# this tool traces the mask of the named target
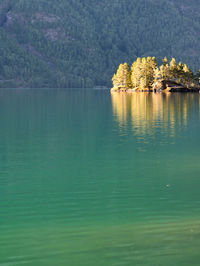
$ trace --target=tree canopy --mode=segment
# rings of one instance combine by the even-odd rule
[[[175,58],[172,58],[169,64],[166,56],[162,61],[162,65],[159,67],[157,63],[157,59],[154,57],[146,57],[148,58],[142,57],[144,58],[136,58],[138,59],[132,63],[131,69],[127,63],[121,64],[120,65],[116,73],[113,77],[113,89],[128,89],[130,88],[135,90],[139,89],[142,90],[147,89],[151,89],[155,86],[157,82],[166,81],[170,81],[175,83],[173,84],[179,84],[185,87],[190,88],[197,86],[199,77],[199,70],[195,76],[192,71],[186,64],[182,64],[180,61],[178,65]]]

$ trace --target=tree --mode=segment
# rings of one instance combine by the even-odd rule
[[[166,56],[164,57],[162,63],[163,61],[163,66],[169,65],[168,64],[168,60]]]
[[[170,67],[170,78],[173,80],[175,80],[177,77],[178,76],[178,72],[176,60],[175,58],[172,58],[170,64],[169,69]]]
[[[134,62],[133,63],[131,69],[131,79],[133,87],[134,88],[138,88],[140,85],[140,80],[142,75],[141,71],[142,65],[142,59],[140,58],[136,58],[138,59]]]
[[[131,88],[132,87],[131,78],[130,68],[128,64],[127,63],[121,64],[120,65],[118,69],[116,75],[115,73],[112,79],[114,87],[115,87]]]
[[[133,64],[131,68],[131,77],[132,83],[134,88],[143,88],[141,89],[147,88],[151,88],[153,83],[154,77],[154,72],[157,67],[157,61],[155,57],[150,57],[144,58],[146,57],[142,58],[138,58]]]
[[[194,83],[194,77],[193,73],[185,63],[183,66],[183,74],[184,72],[183,77],[183,79],[185,84],[188,88],[191,87],[192,83]]]

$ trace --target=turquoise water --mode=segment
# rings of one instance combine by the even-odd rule
[[[200,98],[199,94],[159,94],[135,93],[130,95],[119,93],[111,94],[106,90],[6,90],[0,89],[0,96],[0,262],[0,266],[21,265],[45,266],[58,265],[76,266],[153,265],[199,265],[200,257],[200,162]]]

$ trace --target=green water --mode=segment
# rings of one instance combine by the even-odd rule
[[[116,93],[112,95],[106,90],[6,90],[0,89],[0,266],[20,265],[47,266],[72,266],[159,265],[200,265],[200,259],[200,138],[200,94],[155,94],[137,93],[130,95]]]

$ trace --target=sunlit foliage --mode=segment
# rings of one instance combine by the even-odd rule
[[[158,67],[156,58],[154,57],[143,58],[138,58],[133,63],[130,70],[127,63],[121,64],[118,69],[116,74],[114,74],[113,79],[113,85],[115,89],[123,88],[142,89],[142,90],[147,89],[151,89],[155,83],[160,81],[167,80],[172,81],[178,84],[180,84],[188,88],[192,87],[197,85],[194,75],[191,69],[187,65],[180,62],[177,65],[175,57],[171,59],[169,64],[167,57],[164,58],[160,67]]]

